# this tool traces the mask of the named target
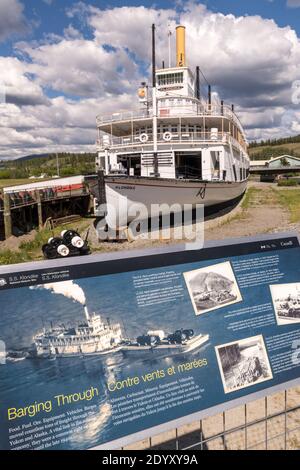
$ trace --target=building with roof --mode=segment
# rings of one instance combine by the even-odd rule
[[[267,162],[267,167],[276,169],[274,168],[290,167],[295,168],[299,167],[300,170],[300,158],[288,155],[283,155],[281,156],[272,158],[272,159]]]

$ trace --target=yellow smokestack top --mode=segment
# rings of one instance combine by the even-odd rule
[[[177,67],[184,67],[186,66],[185,47],[185,27],[183,26],[177,26],[176,29],[176,59]]]

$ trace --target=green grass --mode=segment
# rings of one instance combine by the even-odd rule
[[[289,210],[290,214],[290,219],[291,223],[295,223],[300,222],[300,189],[296,189],[294,190],[278,190],[278,195],[280,204]]]
[[[29,179],[0,179],[0,189],[6,187],[19,185],[24,184],[32,183],[41,180]]]
[[[255,199],[255,198],[260,191],[256,188],[248,188],[243,198],[240,206],[242,210],[240,212],[230,216],[224,220],[220,222],[219,227],[221,227],[233,223],[231,222],[241,221],[247,218],[247,210],[252,206]]]
[[[281,187],[294,187],[299,185],[300,183],[300,181],[296,179],[283,179],[278,181],[278,186]]]
[[[245,195],[243,200],[241,206],[243,210],[248,210],[252,205],[255,198],[260,192],[260,190],[256,188],[250,187],[252,188],[248,188]]]
[[[18,252],[6,249],[7,250],[1,250],[0,253],[0,265],[16,264],[25,262],[29,261],[33,261],[32,260],[28,254],[24,252]]]

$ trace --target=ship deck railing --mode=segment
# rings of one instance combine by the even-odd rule
[[[30,206],[38,204],[40,200],[40,202],[48,202],[55,201],[63,199],[69,199],[75,197],[85,196],[89,194],[86,187],[82,187],[82,189],[74,189],[64,190],[62,193],[58,188],[50,189],[34,190],[30,191],[14,190],[9,193],[9,199],[10,209],[19,209],[26,206]],[[0,212],[4,212],[4,204],[3,197],[0,193]]]
[[[196,143],[200,145],[205,143],[216,144],[230,144],[242,152],[246,152],[246,146],[245,142],[240,142],[227,132],[212,132],[178,132],[170,133],[171,137],[170,140],[166,140],[165,133],[157,133],[157,141],[159,146],[168,146],[172,148],[172,146],[180,145],[182,147],[183,144],[195,146]],[[131,134],[119,137],[106,134],[96,142],[99,151],[100,150],[107,148],[122,150],[126,151],[126,149],[135,147],[140,148],[145,152],[150,151],[153,146],[153,133],[147,133],[147,140],[143,140],[143,136]]]
[[[199,168],[187,165],[183,165],[176,167],[176,179],[191,179],[200,178],[202,175],[201,169],[199,169]]]
[[[162,99],[158,99],[158,118],[179,118],[187,116],[220,117],[226,118],[234,122],[242,131],[242,126],[240,120],[232,109],[232,108],[226,105],[204,104],[195,98],[189,97],[178,98],[185,99],[191,104],[182,104],[168,103],[168,105],[163,105]],[[101,116],[101,115],[96,116],[97,126],[100,127],[105,124],[143,119],[153,119],[152,107],[146,107],[129,111],[123,111]]]

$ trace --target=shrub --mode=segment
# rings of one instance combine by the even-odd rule
[[[289,187],[296,186],[300,184],[300,180],[294,179],[282,179],[278,181],[278,186],[283,187]]]

